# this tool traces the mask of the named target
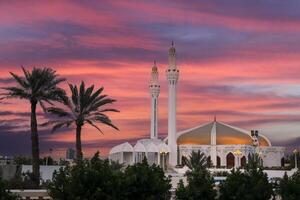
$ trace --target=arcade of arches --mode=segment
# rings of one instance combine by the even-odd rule
[[[239,157],[235,157],[233,153],[231,152],[229,152],[226,157],[226,166],[223,166],[229,169],[235,167],[239,167],[244,168],[246,165],[247,161],[246,156]],[[221,168],[221,159],[218,155],[217,158],[217,163],[216,167],[219,168]],[[212,167],[211,156],[208,156],[207,159],[208,167]],[[182,158],[183,159],[184,155]]]

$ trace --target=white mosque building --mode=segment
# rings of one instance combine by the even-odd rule
[[[152,70],[151,82],[149,87],[151,99],[151,131],[150,138],[138,140],[133,146],[127,142],[117,145],[110,150],[109,155],[109,159],[128,165],[140,162],[146,157],[149,164],[156,163],[164,168],[171,168],[181,164],[182,157],[188,157],[192,151],[200,151],[204,153],[214,166],[218,168],[224,168],[243,167],[247,162],[249,155],[256,153],[260,156],[265,167],[279,167],[284,165],[284,147],[273,146],[268,138],[254,130],[249,131],[238,128],[216,120],[216,118],[211,122],[186,130],[178,132],[176,126],[176,112],[177,108],[176,103],[177,89],[177,84],[179,76],[179,71],[176,64],[176,50],[172,42],[168,55],[168,60],[169,64],[166,70],[166,75],[168,83],[168,135],[164,140],[158,139],[158,99],[160,91],[160,87],[158,79],[158,71],[155,61]]]

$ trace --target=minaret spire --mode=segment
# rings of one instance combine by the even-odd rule
[[[177,151],[177,139],[176,118],[176,111],[177,107],[176,103],[177,95],[177,83],[179,75],[179,70],[177,69],[176,60],[176,49],[175,49],[173,41],[172,40],[172,45],[169,49],[168,54],[168,61],[169,61],[167,70],[166,71],[166,76],[167,76],[169,92],[168,93],[168,145],[171,151],[169,157],[169,161],[172,166],[176,166],[178,164]]]
[[[151,139],[157,139],[158,137],[158,98],[160,91],[160,87],[158,79],[158,69],[156,65],[156,61],[154,59],[154,63],[152,67],[151,78],[150,84],[149,88],[151,97],[151,133],[150,135]]]

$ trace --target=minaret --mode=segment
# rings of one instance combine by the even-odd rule
[[[214,120],[213,125],[211,132],[211,151],[210,153],[211,161],[213,165],[213,166],[217,166],[217,155],[216,142],[217,136],[216,129],[217,123],[216,116],[214,116]]]
[[[176,50],[172,41],[172,45],[169,49],[168,55],[168,59],[169,65],[166,71],[166,74],[168,82],[168,113],[168,145],[171,151],[169,157],[169,162],[171,166],[175,166],[178,164],[177,155],[177,140],[176,119],[176,97],[177,83],[179,75],[179,70],[177,69],[176,62]]]
[[[151,136],[150,134],[151,139],[157,139],[158,137],[158,98],[160,91],[160,86],[158,80],[158,70],[156,65],[156,61],[154,61],[154,64],[152,68],[151,78],[150,87],[149,85],[150,90],[151,100]]]

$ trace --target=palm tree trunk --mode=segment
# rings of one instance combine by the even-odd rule
[[[82,152],[81,141],[81,130],[82,126],[77,124],[76,129],[76,156],[77,162],[80,162],[81,161],[83,156]]]
[[[36,108],[37,102],[35,101],[31,101],[31,133],[32,151],[32,160],[33,160],[32,164],[33,174],[34,180],[33,180],[36,184],[36,186],[39,186],[40,173],[39,158],[39,142],[37,126],[36,112]]]

